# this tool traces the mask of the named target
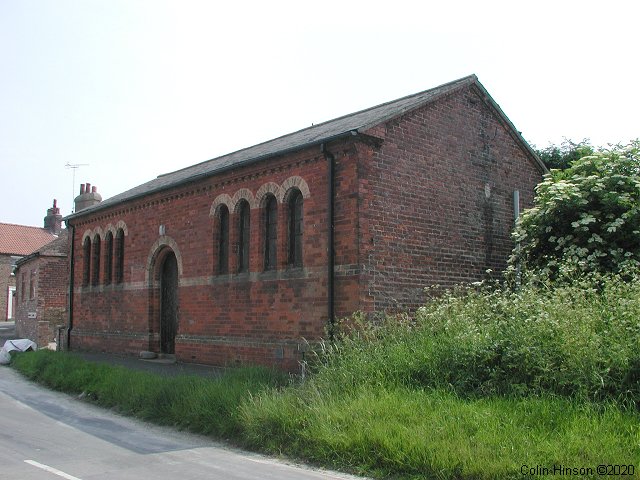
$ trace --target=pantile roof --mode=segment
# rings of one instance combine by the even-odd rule
[[[16,262],[16,265],[20,266],[33,258],[42,257],[66,257],[68,254],[68,229],[62,229],[58,237],[39,248]]]
[[[28,255],[42,247],[58,237],[43,228],[3,223],[0,223],[0,254],[4,254],[20,256]]]

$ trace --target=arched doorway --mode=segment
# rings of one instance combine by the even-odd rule
[[[178,325],[178,265],[175,253],[171,252],[166,254],[161,266],[160,283],[160,321],[161,353],[175,354],[175,341]]]

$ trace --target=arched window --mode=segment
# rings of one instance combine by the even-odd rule
[[[82,282],[83,286],[88,286],[90,281],[90,275],[91,253],[91,241],[88,237],[84,239],[83,248],[83,273]],[[24,279],[23,282],[24,285]],[[24,294],[23,297],[24,300]]]
[[[98,285],[99,281],[100,264],[101,246],[101,241],[99,235],[95,235],[93,242],[93,252],[91,261],[92,265],[92,285]]]
[[[295,190],[290,197],[288,203],[289,236],[288,249],[288,262],[290,266],[298,267],[302,266],[302,246],[303,224],[303,196],[299,190]]]
[[[264,232],[265,238],[265,270],[276,269],[277,239],[277,201],[274,196],[270,195],[265,206],[265,228]]]
[[[108,231],[105,237],[105,255],[104,278],[104,283],[108,285],[112,283],[113,261],[113,235],[111,231]]]
[[[124,239],[125,237],[123,229],[118,229],[116,234],[115,257],[115,282],[118,284],[122,283],[124,278]]]
[[[219,210],[219,226],[218,231],[219,235],[218,240],[218,273],[222,274],[228,272],[229,244],[229,209],[224,205],[222,205]]]
[[[238,212],[239,212],[238,258],[238,272],[247,272],[249,269],[250,247],[250,207],[247,201],[243,200],[240,204]]]

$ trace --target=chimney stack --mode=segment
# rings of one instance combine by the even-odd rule
[[[60,210],[57,206],[57,201],[55,198],[53,201],[53,206],[47,210],[47,215],[44,219],[44,228],[53,234],[58,235],[60,234],[62,227],[62,215],[60,214]]]
[[[90,183],[80,184],[80,195],[76,197],[74,201],[75,205],[75,212],[78,212],[84,209],[100,203],[102,199],[101,195],[97,191],[97,187],[95,186],[92,187]]]

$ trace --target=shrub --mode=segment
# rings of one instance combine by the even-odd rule
[[[577,143],[565,138],[560,145],[549,145],[543,149],[535,149],[538,156],[549,169],[565,169],[570,167],[571,163],[583,157],[594,153],[594,149],[590,144],[589,140],[585,139]]]
[[[512,273],[518,266],[525,271],[540,272],[553,278],[568,277],[587,272],[619,272],[627,268],[640,266],[640,139],[624,147],[619,146],[586,156],[574,162],[564,171],[552,170],[536,188],[535,206],[523,213],[514,232],[516,244],[510,263]]]

